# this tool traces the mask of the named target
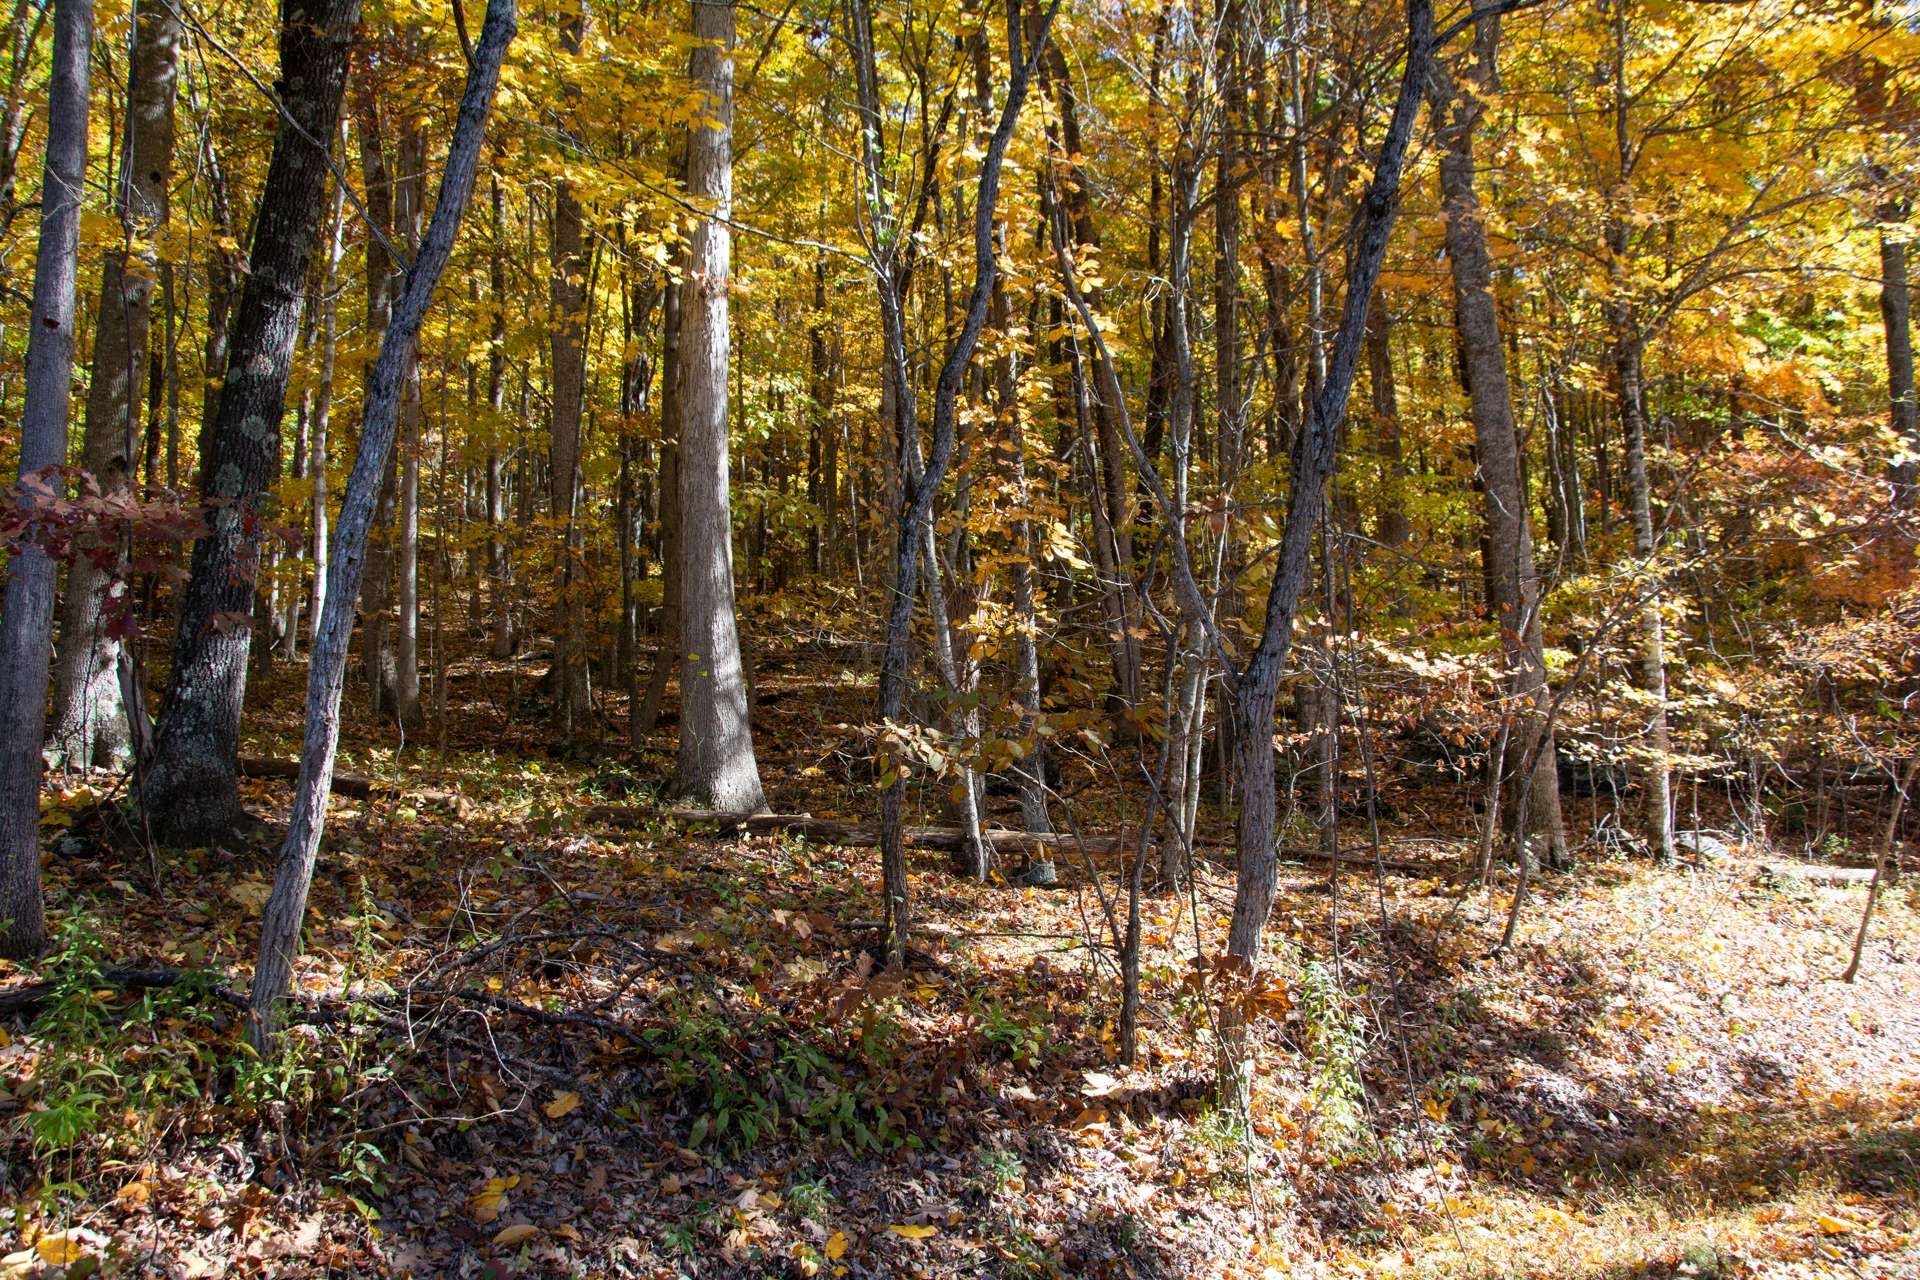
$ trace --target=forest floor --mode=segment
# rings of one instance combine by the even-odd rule
[[[289,782],[249,781],[248,800],[268,826],[233,847],[161,852],[155,893],[146,853],[125,833],[59,838],[100,789],[78,785],[49,797],[47,888],[66,949],[39,967],[0,971],[0,1000],[51,977],[48,997],[0,1022],[0,1275],[213,1275],[952,1276],[1890,1277],[1920,1275],[1920,888],[1886,892],[1859,981],[1840,983],[1864,893],[1765,873],[1752,850],[1673,870],[1587,851],[1577,871],[1539,884],[1512,948],[1495,953],[1509,889],[1459,883],[1473,846],[1465,787],[1429,795],[1424,818],[1384,831],[1386,856],[1416,873],[1289,865],[1270,934],[1275,973],[1251,1144],[1209,1106],[1213,1047],[1191,957],[1219,950],[1231,893],[1231,860],[1209,849],[1192,894],[1148,898],[1141,1063],[1116,1062],[1117,980],[1088,863],[1065,857],[1055,889],[962,881],[939,853],[914,854],[920,948],[906,974],[873,972],[878,862],[872,850],[588,820],[591,805],[644,805],[671,757],[609,747],[602,761],[557,757],[529,695],[539,664],[456,670],[445,752],[349,718],[343,768],[396,786],[335,799],[297,980],[301,1011],[276,1064],[251,1060],[221,985],[245,983]],[[872,693],[832,655],[797,650],[760,661],[756,731],[774,808],[861,819],[872,794],[835,755]],[[301,682],[288,673],[256,689],[248,752],[292,759]],[[1104,834],[1111,797],[1067,772],[1078,826]],[[168,967],[201,976],[145,991],[98,980],[104,969]]]

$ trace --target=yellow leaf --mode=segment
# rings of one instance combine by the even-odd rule
[[[825,1243],[823,1250],[825,1257],[830,1261],[838,1262],[848,1251],[848,1241],[844,1232],[835,1231]]]
[[[1836,1216],[1825,1214],[1821,1214],[1816,1216],[1816,1222],[1821,1232],[1826,1235],[1840,1235],[1850,1233],[1857,1229],[1857,1224]]]
[[[573,1091],[565,1091],[556,1094],[553,1099],[542,1108],[549,1119],[560,1119],[578,1108],[582,1100],[579,1094]]]
[[[47,1264],[55,1266],[68,1266],[80,1258],[84,1252],[82,1245],[65,1233],[42,1236],[36,1243],[36,1250]]]
[[[482,1224],[489,1223],[497,1218],[505,1206],[509,1192],[520,1183],[518,1174],[505,1178],[494,1178],[489,1180],[482,1189],[471,1196],[468,1202],[469,1211],[476,1222]]]
[[[919,1241],[928,1239],[936,1235],[938,1231],[936,1227],[929,1225],[912,1225],[890,1224],[887,1229],[891,1232],[910,1240]]]
[[[493,1239],[493,1244],[498,1247],[514,1247],[524,1242],[540,1232],[540,1228],[532,1224],[522,1223],[503,1228]]]

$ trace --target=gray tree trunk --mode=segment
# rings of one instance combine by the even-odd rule
[[[141,379],[147,368],[152,295],[159,275],[155,247],[159,230],[167,223],[181,24],[170,4],[147,4],[139,9],[129,72],[127,121],[115,203],[124,239],[105,254],[81,460],[105,492],[132,484]],[[68,768],[125,767],[131,743],[117,673],[120,644],[108,625],[108,595],[118,575],[84,556],[71,561],[61,608],[48,746],[51,757]]]
[[[365,420],[336,530],[325,612],[311,658],[302,759],[288,831],[280,852],[274,885],[265,907],[250,1000],[249,1039],[263,1055],[270,1051],[275,1011],[290,985],[315,860],[322,834],[338,739],[340,701],[365,551],[393,442],[399,408],[429,302],[451,254],[470,197],[504,53],[515,32],[514,0],[492,0],[474,51],[434,212],[419,252],[399,292],[371,378]]]
[[[195,545],[181,612],[170,679],[156,731],[153,766],[145,784],[145,799],[156,833],[179,843],[207,840],[229,829],[240,808],[236,759],[252,632],[245,620],[253,613],[254,575],[263,538],[261,503],[279,471],[280,423],[307,278],[322,216],[329,170],[327,147],[335,128],[359,11],[359,0],[282,0],[280,41],[282,101],[286,114],[278,127],[255,228],[248,275],[232,331],[227,372],[202,464],[201,491],[210,509],[209,530]]]
[[[1668,761],[1671,747],[1664,651],[1664,624],[1657,595],[1651,593],[1640,611],[1639,685],[1652,704],[1641,772],[1647,810],[1647,836],[1653,856],[1662,863],[1674,861],[1670,767]],[[1630,512],[1636,554],[1650,564],[1656,548],[1651,511],[1650,481],[1646,457],[1646,425],[1643,404],[1643,341],[1626,306],[1620,306],[1616,329],[1614,358],[1619,410],[1625,442]]]
[[[397,455],[391,455],[377,498],[374,530],[367,553],[360,599],[362,670],[373,713],[382,714],[396,701],[398,681],[392,612],[395,550],[393,537],[398,488]],[[394,228],[395,184],[387,159],[381,119],[369,86],[362,86],[357,109],[367,229],[365,244],[366,296],[365,331],[384,334],[389,322],[398,269],[380,239]],[[372,371],[371,364],[362,364],[363,403]]]
[[[396,567],[397,593],[393,656],[395,679],[391,715],[400,726],[416,726],[421,720],[421,691],[419,649],[419,512],[420,458],[423,409],[419,364],[417,351],[407,375],[400,413],[401,442]],[[423,222],[425,145],[418,128],[410,122],[402,126],[396,148],[396,167],[394,223],[400,242],[410,252],[417,252]]]
[[[680,548],[679,440],[681,435],[679,354],[682,288],[668,285],[662,299],[662,323],[659,473],[659,507],[662,602],[653,663],[640,705],[632,714],[631,735],[637,742],[654,731],[670,676],[678,668],[681,653],[680,636],[682,566]]]
[[[714,214],[696,224],[689,247],[689,268],[683,288],[680,344],[682,430],[679,455],[681,587],[681,720],[675,786],[678,795],[705,808],[748,813],[764,808],[764,796],[751,736],[747,692],[737,632],[732,558],[728,447],[729,289],[732,214],[733,4],[694,0],[689,77],[706,95],[700,119],[689,131],[686,174],[689,198]]]
[[[87,157],[89,69],[93,29],[92,0],[56,0],[47,110],[47,140],[26,369],[26,396],[21,425],[19,475],[23,479],[66,461],[74,341],[76,260]],[[16,959],[37,955],[47,942],[39,865],[40,788],[56,566],[43,549],[30,542],[13,551],[0,619],[0,954]]]
[[[1506,671],[1506,691],[1524,722],[1513,740],[1520,759],[1537,760],[1524,814],[1514,816],[1546,842],[1548,861],[1561,866],[1568,856],[1561,818],[1557,766],[1551,742],[1536,751],[1551,701],[1541,627],[1541,585],[1531,538],[1508,371],[1495,298],[1492,265],[1477,193],[1473,135],[1485,110],[1480,95],[1497,91],[1498,16],[1481,19],[1476,25],[1467,85],[1456,90],[1451,67],[1436,59],[1430,79],[1434,119],[1444,149],[1440,161],[1447,251],[1454,288],[1455,318],[1466,372],[1487,532],[1485,568]]]
[[[1883,225],[1880,236],[1881,286],[1879,302],[1884,328],[1891,424],[1907,448],[1920,452],[1920,403],[1916,402],[1913,349],[1911,336],[1908,249],[1903,227],[1894,224],[1905,219],[1903,209],[1893,206],[1882,210]],[[1896,501],[1905,506],[1913,503],[1920,474],[1920,462],[1906,461],[1895,468]]]
[[[311,528],[311,555],[313,567],[310,638],[317,638],[325,597],[329,547],[329,494],[328,479],[329,433],[338,351],[338,270],[343,251],[344,213],[344,190],[337,188],[330,215],[326,268],[322,277],[322,363],[320,383],[316,390],[310,442],[310,465],[314,485]]]
[[[1647,462],[1643,367],[1647,334],[1636,305],[1629,256],[1631,244],[1634,154],[1629,135],[1629,114],[1636,98],[1627,91],[1626,54],[1631,27],[1625,5],[1614,9],[1610,72],[1613,83],[1613,121],[1617,171],[1605,233],[1612,294],[1607,307],[1616,398],[1625,448],[1629,510],[1635,551],[1651,574],[1658,571],[1652,563],[1656,548]],[[1664,651],[1664,628],[1658,592],[1648,589],[1640,611],[1639,683],[1651,706],[1641,769],[1649,842],[1654,859],[1665,864],[1674,860],[1670,767],[1670,738]]]
[[[1309,575],[1312,545],[1363,340],[1367,314],[1398,208],[1401,176],[1431,64],[1432,14],[1430,0],[1408,0],[1405,68],[1370,185],[1358,206],[1341,319],[1330,347],[1324,380],[1317,391],[1291,460],[1286,520],[1260,639],[1234,684],[1233,727],[1241,805],[1236,824],[1238,868],[1228,953],[1251,968],[1257,966],[1277,884],[1275,765],[1272,737],[1278,689],[1286,668],[1299,598]],[[1244,1023],[1231,1007],[1222,1015],[1221,1088],[1224,1102],[1234,1114],[1245,1115],[1250,1104],[1250,1064]]]

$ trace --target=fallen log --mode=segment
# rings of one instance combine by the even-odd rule
[[[1760,863],[1760,873],[1776,881],[1798,879],[1811,884],[1850,885],[1867,886],[1874,878],[1874,869],[1870,867],[1859,868],[1785,861],[1772,861]]]
[[[149,990],[171,988],[184,982],[197,981],[207,983],[205,990],[215,998],[233,1007],[246,1008],[246,996],[218,980],[216,974],[167,968],[153,969],[111,968],[97,972],[88,979],[89,986],[117,988],[131,993]],[[50,979],[0,989],[0,1018],[34,1010],[56,992],[58,984]]]
[[[587,821],[632,828],[653,820],[669,820],[690,826],[712,827],[724,833],[795,834],[817,844],[850,847],[877,846],[880,839],[877,827],[816,817],[810,814],[787,815],[768,813],[743,815],[711,810],[679,809],[660,810],[631,806],[597,805],[584,811]],[[1084,846],[1071,835],[1046,834],[990,829],[981,834],[995,852],[1049,853],[1055,849],[1075,852]],[[906,830],[906,841],[910,846],[948,851],[961,850],[965,834],[959,827],[913,827]],[[1111,837],[1091,837],[1083,843],[1088,854],[1110,855],[1121,851],[1121,841]]]
[[[410,789],[387,780],[370,778],[365,776],[336,772],[332,776],[331,789],[334,794],[366,799],[376,794],[407,798],[422,803],[457,804],[461,798],[456,792],[432,789]],[[294,780],[299,776],[299,761],[244,756],[237,759],[238,771],[243,777]]]
[[[846,847],[877,847],[881,839],[877,828],[870,825],[814,817],[810,814],[735,814],[712,810],[656,809],[635,806],[595,805],[584,811],[586,821],[624,828],[639,827],[650,821],[667,820],[690,826],[712,827],[721,833],[794,834],[818,844]],[[1113,856],[1130,850],[1130,844],[1116,837],[1090,836],[1083,839],[1068,833],[1041,834],[989,828],[981,833],[993,852],[1076,856],[1082,851],[1091,856]],[[961,851],[965,837],[962,828],[946,826],[909,827],[905,834],[907,846],[945,851]],[[1288,846],[1279,851],[1283,859],[1326,863],[1327,855],[1317,848]],[[1390,872],[1413,875],[1433,874],[1432,866],[1387,858],[1380,864]],[[1340,864],[1369,869],[1375,865],[1370,853],[1356,851],[1339,854]]]

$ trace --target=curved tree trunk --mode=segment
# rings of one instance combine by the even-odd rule
[[[206,840],[230,828],[239,808],[236,756],[246,683],[257,563],[263,536],[261,504],[279,471],[280,423],[311,258],[318,235],[329,169],[326,147],[336,125],[359,9],[358,0],[282,0],[280,42],[284,117],[279,126],[258,213],[247,279],[233,328],[226,377],[202,466],[201,489],[210,510],[210,530],[195,543],[168,687],[156,731],[154,765],[144,787],[155,831],[174,841]]]
[[[132,484],[140,381],[147,368],[152,295],[157,277],[157,232],[167,223],[181,26],[177,12],[167,4],[150,4],[139,9],[129,74],[128,117],[115,201],[124,239],[105,254],[82,449],[82,464],[108,492]],[[119,575],[82,556],[72,561],[61,606],[49,753],[68,768],[124,767],[131,744],[117,676],[120,643],[107,618],[109,593]]]
[[[93,28],[92,0],[55,0],[53,46],[47,108],[47,142],[26,368],[26,399],[21,426],[19,472],[22,478],[65,463],[74,344],[76,260],[87,157],[89,67]],[[18,959],[37,955],[47,942],[39,865],[40,787],[56,565],[42,548],[29,542],[13,551],[0,619],[0,928],[0,954]]]
[[[365,420],[336,531],[325,615],[312,653],[301,764],[287,836],[281,848],[274,885],[265,906],[250,1000],[249,1039],[264,1056],[270,1051],[275,1010],[290,985],[332,778],[348,644],[367,542],[393,441],[401,396],[416,355],[420,329],[437,282],[445,269],[470,199],[486,123],[498,85],[501,62],[515,31],[514,0],[492,0],[474,52],[435,209],[417,256],[398,294],[371,378]]]
[[[1487,17],[1476,24],[1472,66],[1463,92],[1455,90],[1451,68],[1442,60],[1435,63],[1430,80],[1435,121],[1444,150],[1439,163],[1445,214],[1445,238],[1454,288],[1455,317],[1468,387],[1483,501],[1485,568],[1506,671],[1506,691],[1524,720],[1521,731],[1511,736],[1519,758],[1537,761],[1523,814],[1514,806],[1515,819],[1546,841],[1548,861],[1558,866],[1567,861],[1567,847],[1560,811],[1557,766],[1551,743],[1536,751],[1551,699],[1541,629],[1541,585],[1532,544],[1512,397],[1494,290],[1492,265],[1477,193],[1473,136],[1485,109],[1477,95],[1497,90],[1498,17]]]
[[[1363,342],[1367,315],[1398,207],[1401,177],[1431,63],[1433,30],[1431,0],[1408,0],[1405,68],[1371,183],[1358,209],[1342,316],[1332,342],[1326,370],[1291,458],[1286,519],[1259,642],[1234,684],[1233,725],[1241,803],[1236,825],[1238,867],[1227,953],[1250,969],[1257,967],[1276,889],[1274,715],[1279,687],[1287,666],[1296,611],[1310,569],[1312,541],[1334,465],[1336,445]],[[1250,1104],[1251,1073],[1245,1024],[1231,1003],[1221,1019],[1221,1094],[1233,1113],[1245,1115]]]

